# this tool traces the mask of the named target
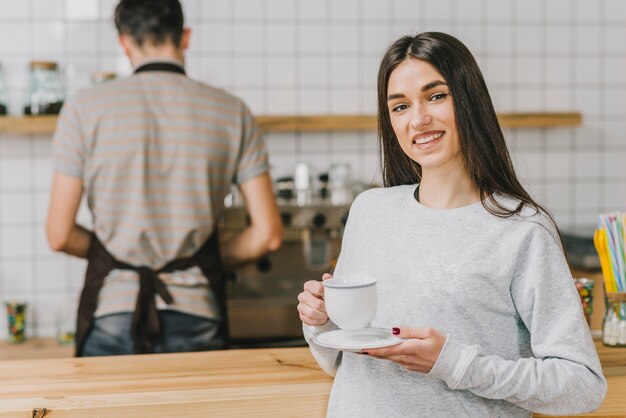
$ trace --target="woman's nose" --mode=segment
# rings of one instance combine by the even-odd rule
[[[412,128],[418,130],[428,125],[432,122],[432,117],[423,106],[414,106],[411,121]]]

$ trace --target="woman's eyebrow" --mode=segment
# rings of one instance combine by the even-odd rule
[[[447,86],[447,83],[441,80],[437,80],[429,83],[428,83],[421,88],[421,91],[424,92],[433,88],[444,85],[445,86]]]
[[[387,100],[389,101],[400,98],[405,98],[406,96],[404,94],[400,93],[396,93],[394,94],[389,94]]]
[[[421,92],[424,92],[436,87],[441,86],[447,86],[447,83],[441,80],[436,80],[426,84],[421,88]],[[404,94],[400,93],[396,93],[392,94],[389,94],[387,98],[388,102],[389,101],[400,98],[405,98],[406,96]]]

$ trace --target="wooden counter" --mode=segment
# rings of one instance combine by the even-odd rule
[[[32,411],[45,409],[51,417],[85,418],[90,416],[123,418],[139,416],[185,418],[218,416],[223,417],[275,417],[284,416],[323,417],[332,380],[318,368],[307,348],[282,348],[278,349],[235,350],[194,353],[107,357],[5,361],[0,363],[0,375],[3,383],[0,387],[0,418],[31,418],[37,415]]]
[[[3,380],[0,390],[0,418],[29,418],[36,417],[73,418],[95,416],[102,418],[122,418],[138,416],[188,418],[213,416],[226,417],[324,417],[332,379],[319,369],[307,348],[280,348],[274,349],[234,350],[196,353],[84,358],[68,358],[0,361],[0,374]],[[613,349],[597,344],[609,383],[609,392],[603,406],[596,412],[585,417],[626,417],[626,349]]]
[[[41,359],[54,358],[68,358],[74,355],[74,345],[60,345],[56,340],[51,338],[43,339],[29,339],[19,344],[10,344],[4,341],[0,341],[0,361],[11,360]]]

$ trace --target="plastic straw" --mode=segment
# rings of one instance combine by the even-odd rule
[[[599,248],[597,248],[600,257],[604,260],[605,266],[607,271],[603,271],[605,285],[608,292],[622,292],[626,291],[626,229],[624,225],[626,222],[626,216],[617,212],[609,214],[600,214],[598,220],[598,241]]]
[[[611,246],[612,254],[612,258],[614,262],[616,270],[616,278],[619,291],[622,291],[622,270],[620,259],[621,261],[621,252],[618,241],[615,238],[615,226],[611,216],[608,217],[609,225],[608,234],[611,239],[612,248]]]

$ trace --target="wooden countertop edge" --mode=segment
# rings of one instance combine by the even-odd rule
[[[269,132],[315,132],[338,131],[375,131],[377,127],[376,115],[344,114],[336,115],[260,115],[255,117],[262,130]],[[579,126],[582,122],[582,114],[578,112],[526,112],[522,113],[499,113],[498,118],[503,128],[554,127],[563,126]],[[0,116],[0,133],[31,134],[52,134],[56,127],[57,115],[43,115],[41,116]]]
[[[294,385],[285,384],[174,390],[166,390],[126,393],[113,393],[50,397],[51,396],[5,400],[0,403],[0,417],[15,418],[15,410],[31,418],[32,409],[45,409],[59,413],[63,413],[63,417],[84,417],[98,407],[98,417],[119,416],[147,416],[158,412],[159,417],[167,416],[177,417],[236,416],[280,416],[286,412],[289,416],[306,416],[319,417],[325,415],[327,399],[333,382],[329,379],[325,382],[309,383]],[[285,400],[290,406],[288,411],[284,410]],[[302,404],[310,406],[305,411],[301,408]],[[256,412],[263,412],[263,415],[257,415]]]
[[[300,416],[324,417],[333,379],[318,368],[307,347],[289,348],[245,350],[229,350],[217,352],[182,353],[136,356],[23,360],[0,362],[0,373],[8,383],[0,387],[0,418],[32,418],[33,408],[44,408],[58,412],[63,418],[84,417],[91,408],[96,408],[100,417],[140,416],[181,417],[203,417],[215,413],[222,417],[253,416],[265,417]],[[604,347],[596,340],[605,370],[616,374],[607,373],[608,393],[599,410],[578,417],[626,417],[626,370],[625,366],[626,349]],[[535,414],[543,418],[548,415]]]

